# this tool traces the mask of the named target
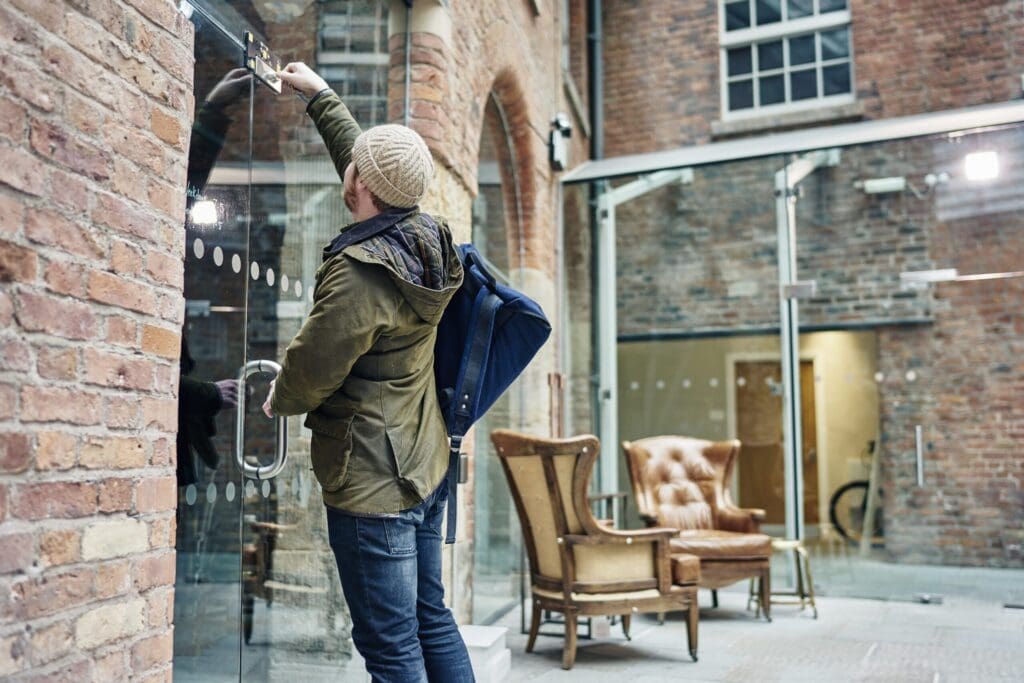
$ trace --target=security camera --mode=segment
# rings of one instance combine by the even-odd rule
[[[571,137],[572,129],[572,124],[567,114],[560,112],[553,117],[551,124],[553,130],[560,132],[563,137]]]

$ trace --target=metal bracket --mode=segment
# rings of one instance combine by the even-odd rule
[[[261,41],[257,40],[251,32],[246,31],[244,35],[245,45],[245,65],[256,77],[276,93],[280,94],[282,90],[282,82],[277,73],[282,67],[282,60],[272,53],[267,45]]]
[[[791,299],[809,299],[814,298],[817,294],[817,285],[816,280],[799,280],[782,286],[782,294],[784,298]]]

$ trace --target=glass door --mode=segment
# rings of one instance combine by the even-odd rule
[[[215,178],[231,173],[247,178],[251,156],[250,129],[252,80],[242,65],[241,52],[237,39],[223,32],[200,13],[195,13],[195,92],[197,105],[188,166],[185,280],[186,313],[182,339],[181,381],[179,395],[177,566],[174,608],[174,676],[176,681],[238,681],[241,617],[241,548],[240,525],[244,480],[237,459],[236,409],[220,395],[228,395],[246,361],[246,312],[250,201],[246,183],[220,184]]]
[[[196,121],[190,150],[185,275],[187,313],[184,334],[192,362],[183,362],[183,372],[204,391],[239,387],[238,406],[213,399],[214,414],[195,421],[184,415],[182,433],[201,443],[181,457],[175,626],[174,679],[184,681],[284,680],[300,673],[310,681],[364,681],[368,678],[352,644],[348,616],[328,539],[321,492],[310,468],[310,435],[300,417],[269,421],[260,409],[285,350],[311,308],[315,275],[323,248],[351,218],[343,202],[340,180],[302,102],[289,93],[278,94],[245,68],[247,43],[256,41],[272,51],[280,44],[282,61],[303,60],[322,71],[365,124],[386,118],[387,14],[380,2],[318,3],[309,13],[272,12],[259,3],[204,0],[181,5],[195,26]],[[372,58],[350,51],[374,51]]]
[[[884,141],[844,149],[834,165],[806,180],[794,215],[800,278],[816,280],[816,292],[800,302],[800,350],[815,358],[814,391],[821,398],[818,427],[817,511],[821,524],[807,534],[816,582],[821,593],[934,603],[953,596],[1003,605],[1020,604],[1024,582],[1021,521],[1024,510],[1020,487],[1024,372],[1021,339],[1024,322],[1019,304],[1024,293],[1024,234],[1019,227],[1020,189],[1024,173],[1024,127],[1013,126],[912,139]]]

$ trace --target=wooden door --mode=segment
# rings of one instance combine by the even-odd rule
[[[781,368],[779,361],[740,361],[735,364],[737,437],[742,443],[739,464],[739,504],[744,507],[763,508],[766,512],[765,522],[769,524],[785,524],[784,457],[782,423],[782,391]],[[819,522],[814,379],[812,361],[801,361],[801,372],[804,502],[805,523],[814,524]]]

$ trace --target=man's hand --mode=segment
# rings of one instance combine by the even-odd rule
[[[249,92],[249,84],[252,77],[249,71],[243,68],[237,68],[228,72],[213,88],[206,97],[206,102],[210,105],[221,108],[225,107]]]
[[[224,379],[214,383],[220,396],[223,407],[236,407],[238,404],[238,394],[239,382],[235,379]]]
[[[275,380],[270,383],[270,386],[267,397],[262,407],[263,411],[268,418],[273,418],[274,416],[271,407],[271,403],[274,395],[274,391],[276,380]]]
[[[295,90],[309,98],[330,87],[327,82],[303,62],[291,62],[284,69],[278,72],[278,76],[287,84]]]

